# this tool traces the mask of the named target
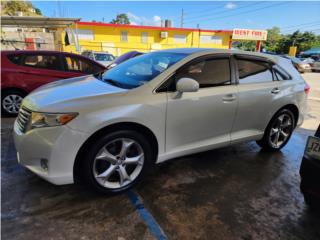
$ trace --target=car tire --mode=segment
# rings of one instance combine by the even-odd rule
[[[290,138],[295,127],[295,118],[292,112],[288,109],[282,109],[275,114],[269,123],[264,133],[264,135],[262,139],[257,141],[257,144],[265,150],[270,151],[278,151],[286,145]]]
[[[87,184],[96,191],[105,194],[113,194],[120,193],[138,184],[152,168],[154,165],[154,155],[150,143],[141,133],[130,130],[120,130],[105,135],[95,140],[89,147],[82,162],[82,167],[83,175]]]
[[[13,89],[8,90],[2,91],[1,100],[1,113],[5,116],[7,116],[12,117],[17,116],[21,103],[23,99],[26,95],[24,92],[17,90]]]

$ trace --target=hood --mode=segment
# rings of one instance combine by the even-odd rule
[[[119,88],[109,84],[101,81],[97,79],[94,76],[90,75],[88,76],[84,76],[63,80],[57,81],[43,86],[37,89],[27,96],[23,101],[23,106],[35,111],[46,111],[51,112],[55,111],[57,112],[65,110],[67,108],[72,108],[72,106],[78,106],[74,103],[82,102],[82,106],[90,104],[87,98],[97,99],[101,99],[102,96],[108,95],[116,93],[122,93],[128,91],[125,89]]]

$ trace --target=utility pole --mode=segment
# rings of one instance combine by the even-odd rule
[[[181,22],[180,27],[183,28],[184,22],[184,9],[182,9],[181,16]]]

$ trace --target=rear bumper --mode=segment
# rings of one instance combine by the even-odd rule
[[[301,183],[300,187],[303,194],[307,194],[318,200],[320,203],[320,160],[303,157],[300,169]]]

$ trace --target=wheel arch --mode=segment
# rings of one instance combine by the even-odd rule
[[[26,95],[29,93],[25,90],[21,88],[15,87],[5,87],[7,88],[2,88],[1,91],[1,93],[3,93],[7,91],[12,91],[12,90],[21,92],[22,93]]]
[[[299,111],[298,107],[294,104],[288,104],[286,105],[281,108],[275,113],[274,112],[273,118],[274,116],[274,115],[278,113],[280,111],[284,109],[288,109],[289,110],[293,113],[295,120],[295,126],[293,127],[296,127],[299,119]]]
[[[115,123],[104,127],[98,130],[94,133],[82,144],[77,153],[74,164],[73,169],[74,182],[76,183],[78,182],[82,182],[82,173],[81,168],[82,164],[81,164],[84,159],[83,157],[86,150],[94,141],[96,139],[106,134],[119,130],[134,130],[138,132],[143,134],[151,143],[152,147],[153,146],[152,150],[154,159],[156,160],[158,155],[159,147],[158,141],[155,134],[147,127],[139,123],[131,122],[118,122],[120,123]]]

